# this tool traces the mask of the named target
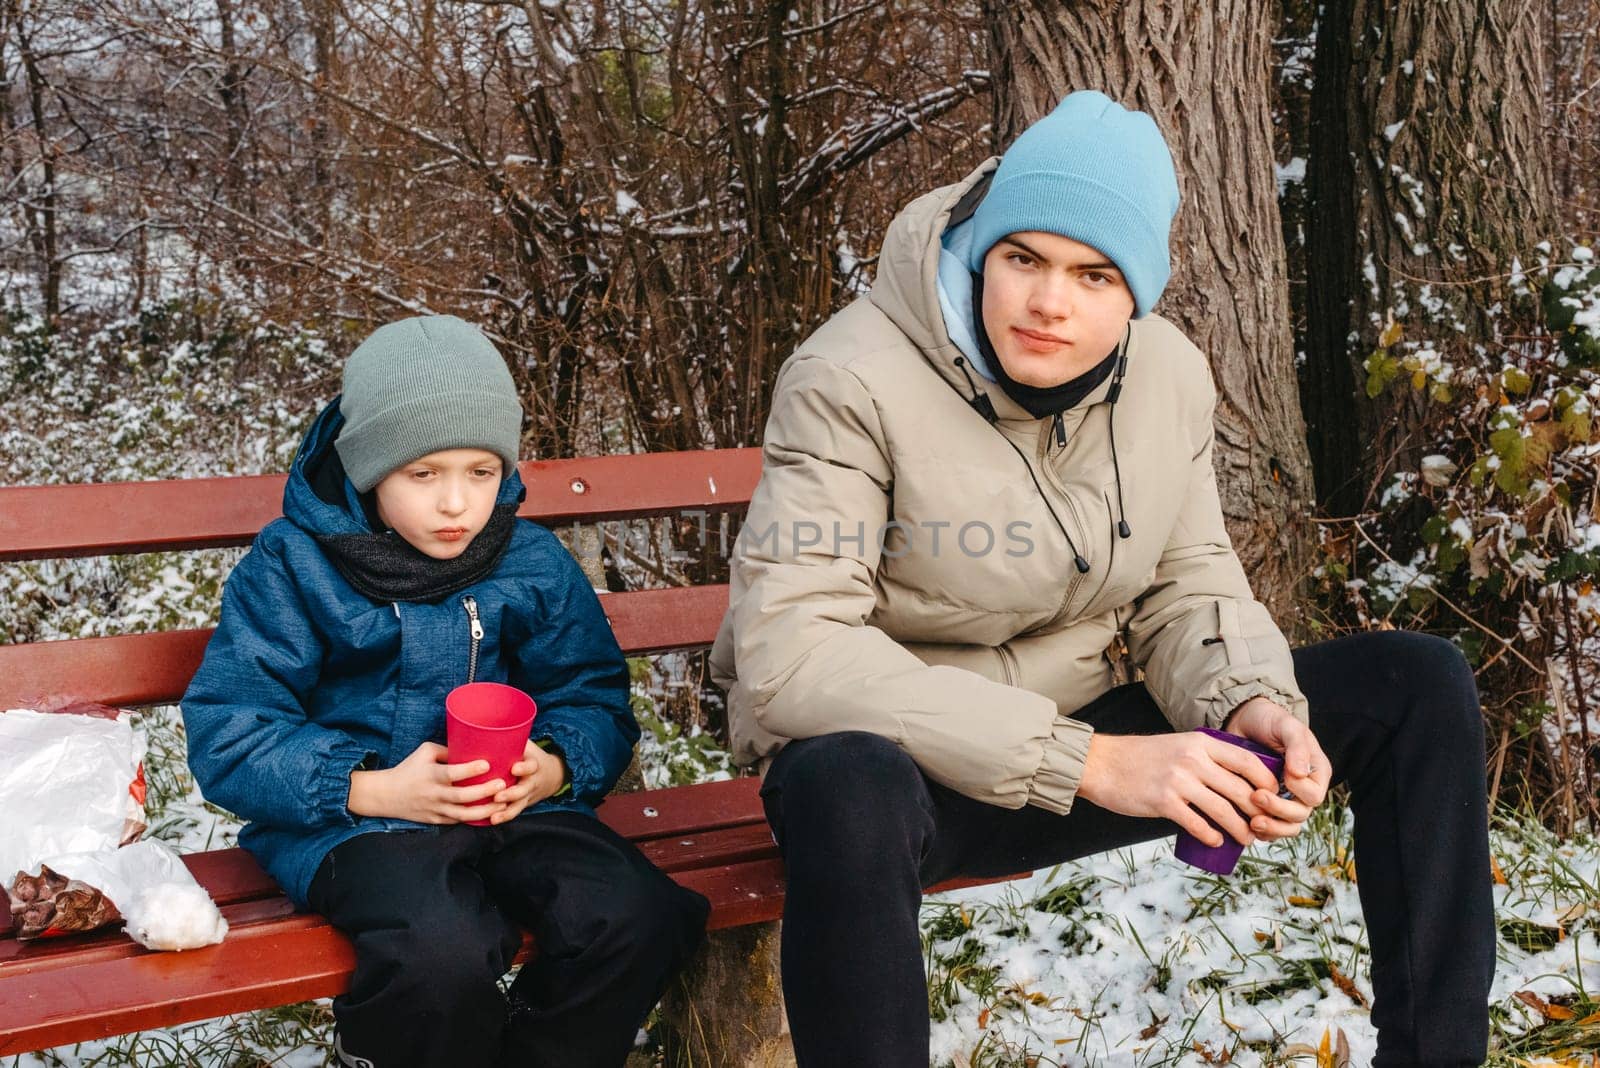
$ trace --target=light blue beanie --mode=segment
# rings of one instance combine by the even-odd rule
[[[1171,155],[1156,123],[1144,112],[1125,109],[1098,91],[1078,91],[1066,96],[1052,112],[1026,129],[1004,154],[985,197],[972,217],[974,232],[967,266],[981,273],[986,253],[1000,240],[1013,232],[1036,231],[1058,234],[1089,245],[1106,255],[1124,275],[1135,300],[1135,318],[1148,314],[1170,278],[1168,243],[1170,226],[1180,199]]]

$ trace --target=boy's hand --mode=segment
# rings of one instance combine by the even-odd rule
[[[1166,818],[1209,846],[1221,845],[1224,837],[1202,817],[1207,816],[1243,846],[1253,844],[1256,838],[1249,821],[1263,813],[1256,798],[1276,790],[1277,782],[1255,754],[1194,731],[1154,735],[1117,735],[1096,731],[1092,736],[1076,796],[1100,807],[1129,816]]]
[[[498,778],[473,786],[455,786],[458,781],[489,771],[488,761],[480,760],[464,764],[448,764],[446,747],[426,741],[393,769],[352,772],[348,808],[355,815],[396,818],[429,824],[449,824],[494,817],[506,807],[497,802],[479,806],[473,803],[504,789],[506,784]]]
[[[566,780],[567,770],[561,757],[554,753],[546,752],[530,740],[526,745],[523,760],[513,766],[511,770],[516,782],[495,794],[494,801],[502,805],[501,809],[490,817],[491,824],[496,825],[510,821],[527,808],[549,797],[561,789]]]
[[[1254,740],[1285,755],[1283,782],[1294,799],[1284,799],[1264,790],[1255,790],[1251,799],[1258,811],[1250,819],[1250,830],[1263,841],[1296,836],[1313,809],[1323,801],[1328,791],[1332,773],[1331,763],[1309,728],[1281,706],[1265,697],[1254,697],[1242,704],[1229,717],[1223,729]]]

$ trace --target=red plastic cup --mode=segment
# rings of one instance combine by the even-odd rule
[[[1244,847],[1207,816],[1206,821],[1223,835],[1223,844],[1214,847],[1203,843],[1188,832],[1180,830],[1175,851],[1177,858],[1191,865],[1216,875],[1229,875],[1235,869]],[[1281,754],[1250,739],[1207,727],[1200,727],[1199,731],[1219,740],[1241,747],[1256,755],[1281,784],[1284,760]]]
[[[456,687],[446,696],[447,744],[449,762],[455,764],[470,763],[476,760],[487,760],[490,766],[488,772],[457,782],[458,786],[476,785],[499,778],[509,785],[513,782],[511,767],[522,759],[537,709],[533,698],[513,687],[493,682],[475,682]],[[467,821],[476,826],[489,825],[486,819]],[[492,796],[474,804],[485,805],[492,803]]]

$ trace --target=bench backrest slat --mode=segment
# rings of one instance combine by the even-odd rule
[[[144,482],[0,488],[0,561],[57,558],[245,545],[280,513],[284,475],[270,475]],[[519,467],[529,494],[518,514],[551,525],[665,515],[684,510],[729,511],[747,504],[761,472],[759,448],[674,453],[621,455],[521,463]]]
[[[121,636],[0,646],[0,709],[20,707],[53,709],[90,700],[116,706],[136,706],[174,702],[182,695],[201,660],[210,629],[193,629]],[[625,653],[638,654],[709,646],[727,604],[728,588],[726,584],[606,594],[600,600]]]

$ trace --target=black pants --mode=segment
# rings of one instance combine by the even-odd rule
[[[341,1059],[356,1068],[505,1065],[520,1068],[618,1068],[633,1046],[638,1029],[671,977],[702,940],[708,907],[704,898],[678,886],[600,820],[580,813],[554,812],[522,817],[502,827],[451,826],[438,832],[372,833],[336,846],[321,865],[308,893],[311,905],[354,939],[357,961],[350,989],[333,1002]],[[511,985],[508,1002],[497,985],[521,945],[523,927],[536,936],[537,952]]]
[[[782,946],[783,985],[799,1064],[810,1068],[844,1065],[925,1067],[928,1063],[928,1009],[918,924],[922,887],[959,875],[992,876],[1028,870],[1176,833],[1170,821],[1120,816],[1080,799],[1064,817],[1031,806],[1012,811],[975,801],[927,780],[903,750],[878,735],[851,731],[790,743],[775,760],[762,791],[789,872]],[[1487,998],[1495,960],[1481,711],[1470,670],[1455,648],[1443,639],[1403,632],[1379,632],[1322,643],[1294,652],[1297,678],[1309,701],[1312,729],[1351,793],[1359,894],[1370,937],[1378,1065],[1480,1064],[1487,1045]],[[1110,691],[1078,714],[1107,734],[1155,734],[1171,730],[1141,683]]]

